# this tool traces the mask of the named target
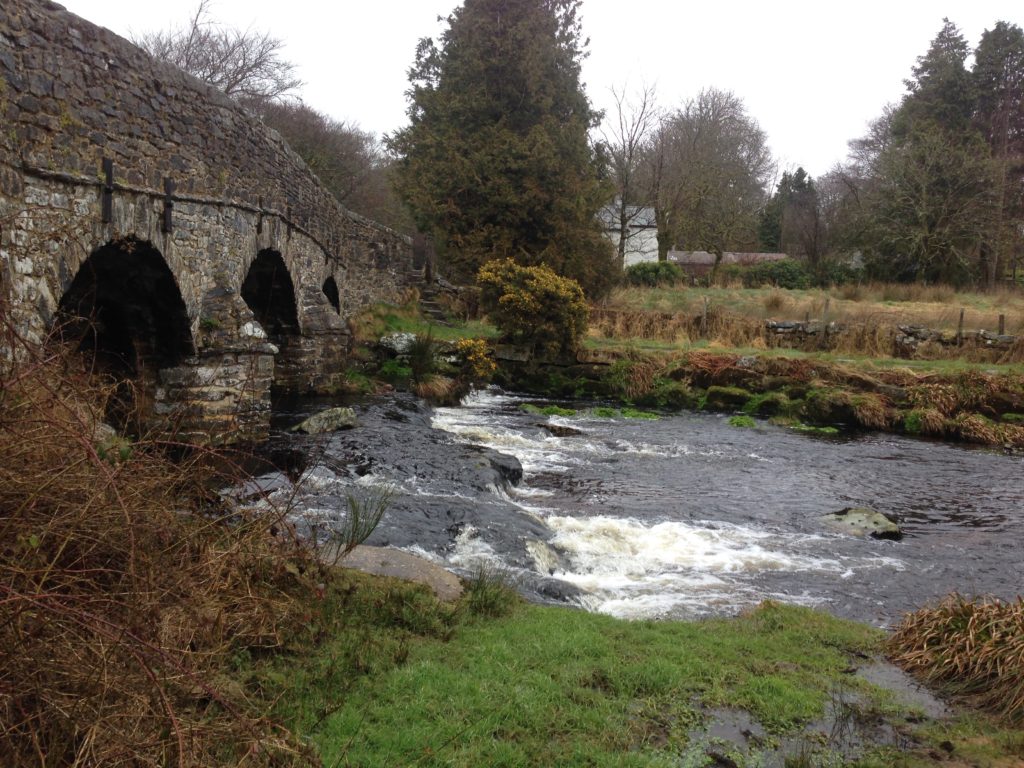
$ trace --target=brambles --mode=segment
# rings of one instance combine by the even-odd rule
[[[145,435],[130,443],[102,426],[102,415],[116,387],[71,372],[77,369],[59,350],[34,348],[19,341],[0,316],[4,348],[16,351],[15,360],[0,358],[0,756],[9,765],[216,765],[250,761],[255,765],[315,765],[310,749],[264,719],[258,707],[229,681],[232,660],[254,652],[276,649],[307,631],[318,567],[293,538],[271,536],[269,529],[287,530],[278,517],[254,517],[235,510],[210,491],[212,454]]]
[[[630,285],[652,287],[666,285],[674,285],[680,283],[684,276],[682,269],[676,264],[666,261],[644,262],[626,268],[624,274],[626,282]]]

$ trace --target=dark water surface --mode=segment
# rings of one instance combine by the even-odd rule
[[[363,495],[382,485],[394,486],[397,496],[370,542],[409,549],[465,573],[482,564],[509,569],[525,593],[540,599],[562,600],[627,618],[682,617],[733,613],[768,597],[823,608],[842,616],[881,624],[951,591],[1013,597],[1024,588],[1024,458],[883,434],[828,438],[808,436],[760,422],[755,430],[734,428],[720,415],[682,413],[651,421],[581,415],[570,418],[531,415],[519,409],[525,399],[496,392],[476,393],[462,407],[433,410],[405,395],[356,405],[361,427],[321,438],[278,438],[320,455],[320,461],[307,472],[297,495],[297,511],[306,525],[325,527],[344,516],[346,494]],[[858,538],[833,532],[820,516],[849,506],[867,506],[897,517],[906,535],[898,542]],[[572,426],[584,434],[556,438],[542,423]],[[517,486],[507,480],[515,474],[501,454],[517,457],[525,472]],[[281,416],[286,424],[300,415],[295,412]]]

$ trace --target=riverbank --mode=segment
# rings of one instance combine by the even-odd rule
[[[1024,375],[1013,371],[972,367],[918,372],[908,367],[887,367],[819,357],[699,350],[676,353],[627,349],[583,350],[572,360],[533,360],[499,346],[496,350],[499,366],[498,382],[509,389],[550,397],[612,399],[629,405],[666,410],[703,410],[768,417],[783,425],[820,428],[834,432],[842,430],[870,430],[980,444],[1016,451],[1024,450]]]
[[[579,611],[525,604],[491,575],[470,581],[462,603],[438,603],[421,587],[339,571],[314,622],[324,641],[284,656],[254,660],[242,669],[243,682],[274,704],[272,712],[318,750],[326,765],[392,766],[398,765],[451,766],[804,766],[1012,766],[1024,756],[1020,733],[977,715],[948,710],[878,662],[884,635],[877,630],[797,607],[768,602],[737,618],[692,622],[627,622]]]
[[[634,311],[631,326],[618,332],[597,326],[576,354],[548,359],[496,342],[494,329],[479,322],[434,328],[420,317],[415,307],[381,307],[364,314],[356,324],[357,358],[371,375],[381,376],[399,388],[410,386],[411,370],[394,360],[395,352],[376,344],[384,334],[397,332],[441,341],[443,358],[451,353],[443,348],[459,338],[485,338],[498,367],[492,380],[507,389],[550,398],[614,401],[629,406],[673,411],[700,410],[765,417],[796,428],[814,428],[832,432],[870,430],[1024,451],[1024,363],[973,360],[974,346],[959,357],[955,346],[943,359],[903,359],[884,355],[813,348],[806,350],[764,345],[765,321],[718,313],[711,325],[745,325],[741,346],[732,346],[712,326],[702,331],[704,338],[674,338],[671,323],[647,309]],[[681,320],[691,332],[700,327],[702,318],[686,316]],[[438,367],[441,377],[454,374],[443,362]],[[1017,351],[998,355],[1016,360]],[[687,291],[673,290],[669,296],[683,296]]]

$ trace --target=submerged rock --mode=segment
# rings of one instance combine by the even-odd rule
[[[821,519],[837,530],[857,536],[869,536],[877,539],[898,540],[902,539],[903,534],[897,522],[884,514],[867,507],[863,508],[847,508],[835,513],[826,515]]]
[[[549,423],[538,423],[537,426],[547,431],[554,436],[559,437],[568,437],[581,436],[585,434],[582,430],[567,426]]]
[[[294,427],[292,431],[307,434],[320,434],[345,429],[353,429],[358,423],[353,409],[349,407],[337,407],[325,410],[315,414]]]
[[[502,479],[506,483],[513,486],[519,484],[523,476],[523,469],[521,464],[516,457],[491,449],[482,448],[480,451],[483,456],[488,462],[490,466]]]

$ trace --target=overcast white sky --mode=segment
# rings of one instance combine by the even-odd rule
[[[596,107],[609,109],[611,86],[656,84],[660,105],[671,109],[707,85],[731,90],[744,99],[750,114],[760,122],[783,169],[800,165],[818,176],[846,155],[846,141],[862,134],[868,121],[879,114],[884,104],[899,99],[916,57],[924,53],[946,15],[958,25],[973,49],[984,30],[1000,19],[1024,26],[1024,2],[1017,0],[866,0],[838,3],[831,0],[708,0],[698,3],[674,0],[583,0],[582,17],[591,52],[583,68],[587,92]],[[231,26],[268,30],[286,42],[284,56],[300,66],[304,100],[315,108],[380,135],[404,124],[406,76],[419,37],[436,36],[441,27],[436,20],[460,4],[452,0],[213,0],[212,16]],[[123,35],[183,25],[199,2],[136,0],[61,0],[72,12]]]

